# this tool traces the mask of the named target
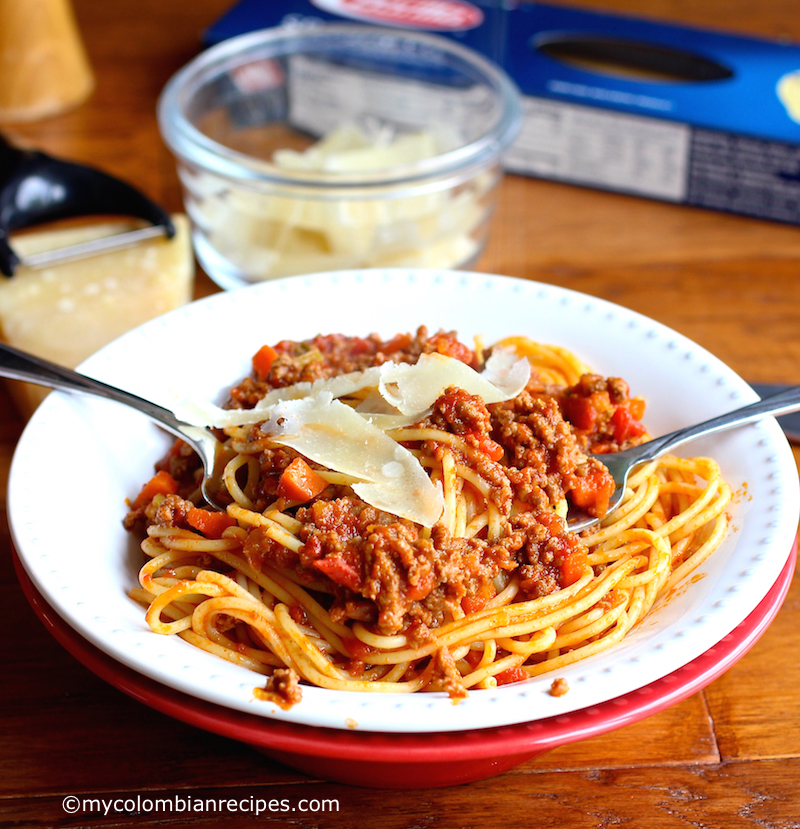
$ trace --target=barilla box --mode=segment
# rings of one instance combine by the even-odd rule
[[[784,222],[800,223],[800,46],[761,39],[555,5],[468,0],[242,0],[204,33],[207,45],[259,28],[316,21],[346,21],[423,30],[451,38],[489,57],[507,72],[521,92],[524,117],[521,132],[503,162],[509,172]]]

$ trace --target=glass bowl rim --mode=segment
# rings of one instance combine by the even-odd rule
[[[158,98],[157,117],[163,139],[179,161],[243,184],[283,186],[318,192],[359,190],[417,185],[440,189],[468,179],[496,162],[517,136],[522,118],[519,92],[505,71],[474,50],[439,35],[358,24],[315,23],[272,27],[233,37],[203,51],[171,76]],[[358,175],[289,173],[264,160],[233,150],[203,134],[184,114],[186,103],[201,85],[233,66],[245,64],[256,51],[274,49],[273,57],[290,54],[289,45],[297,41],[318,41],[338,36],[377,39],[388,36],[428,45],[456,58],[479,72],[497,94],[501,104],[501,116],[493,126],[477,140],[418,163],[397,166],[385,173],[371,171]]]

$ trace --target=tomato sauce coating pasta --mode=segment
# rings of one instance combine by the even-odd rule
[[[371,692],[444,691],[457,700],[470,689],[495,687],[559,669],[619,642],[665,592],[715,550],[725,534],[730,493],[714,460],[665,458],[636,470],[621,508],[604,516],[614,485],[605,467],[586,453],[602,456],[646,440],[643,399],[631,396],[624,379],[597,376],[565,349],[513,336],[488,348],[466,346],[452,333],[420,330],[388,339],[331,335],[266,345],[253,356],[253,372],[230,389],[226,410],[256,412],[251,421],[223,427],[227,512],[215,512],[202,503],[200,461],[185,444],[177,440],[133,502],[125,521],[128,529],[146,534],[141,547],[148,557],[132,595],[148,606],[146,619],[154,631],[173,635],[267,677],[254,694],[287,708],[301,700],[303,684]],[[316,442],[306,454],[281,433],[304,428],[259,406],[279,389],[290,413],[333,378],[370,376],[375,366],[420,364],[431,354],[487,375],[490,355],[508,351],[531,365],[522,390],[491,403],[455,384],[436,390],[433,404],[404,420],[386,403],[395,391],[390,382],[347,390],[338,401],[380,427],[406,462],[420,466],[442,506],[438,519],[425,523],[389,509],[379,483],[365,488],[358,474],[321,461]],[[603,518],[597,526],[579,535],[568,531],[565,518],[568,503]],[[390,460],[381,467],[388,478],[403,471]]]

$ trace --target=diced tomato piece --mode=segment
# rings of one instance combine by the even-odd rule
[[[144,486],[133,503],[133,508],[138,509],[151,501],[157,495],[165,495],[178,493],[178,484],[172,476],[165,470],[161,470],[154,475]]]
[[[306,461],[299,457],[294,459],[284,471],[279,480],[277,491],[279,496],[290,501],[302,503],[310,500],[322,492],[327,487],[328,482],[320,476],[310,467]]]
[[[274,346],[276,353],[291,354],[295,347],[296,343],[291,340],[282,340]]]
[[[186,519],[189,525],[208,538],[220,538],[225,530],[235,525],[236,521],[233,517],[224,512],[208,510],[200,508],[193,508],[188,511]]]
[[[329,354],[341,345],[347,338],[338,336],[334,334],[325,335],[319,334],[310,341],[311,346],[319,351],[323,354]]]
[[[344,559],[338,556],[330,556],[328,557],[319,559],[313,562],[313,566],[329,578],[335,583],[345,587],[357,593],[361,585],[361,580],[360,575],[356,568]]]
[[[373,352],[374,348],[373,344],[368,340],[358,337],[353,337],[349,339],[349,353],[355,356],[363,354],[368,354]]]
[[[597,420],[598,415],[598,411],[589,399],[585,397],[576,395],[564,397],[562,407],[565,419],[569,421],[577,429],[583,431],[589,431],[593,429]]]
[[[273,363],[278,354],[275,349],[268,345],[263,345],[253,357],[252,362],[254,370],[258,378],[262,380],[266,378],[270,371]]]
[[[618,444],[622,444],[629,439],[643,435],[646,430],[642,423],[635,419],[628,408],[624,405],[621,405],[616,408],[611,418],[611,424],[613,428],[614,439]]]
[[[486,454],[492,461],[498,461],[502,458],[504,451],[502,446],[483,433],[475,433],[474,438],[475,442],[480,450]]]
[[[529,678],[529,676],[525,670],[520,667],[513,667],[505,670],[495,675],[495,679],[498,685],[505,685],[524,680]]]

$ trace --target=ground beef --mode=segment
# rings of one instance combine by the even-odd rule
[[[631,400],[628,384],[621,378],[606,378],[596,374],[583,374],[575,385],[558,390],[554,397],[561,409],[564,417],[571,425],[580,447],[586,452],[601,453],[618,451],[640,443],[645,430],[639,421],[644,411],[644,403],[641,399]],[[618,419],[618,409],[625,409],[623,416],[631,421],[629,426],[625,426]]]
[[[298,674],[292,668],[276,668],[272,674],[266,678],[264,689],[257,689],[257,695],[263,699],[273,702],[283,709],[287,710],[301,701],[302,693]]]
[[[416,363],[421,354],[438,352],[455,357],[475,366],[475,354],[458,341],[455,332],[440,332],[430,337],[426,327],[420,326],[415,335],[401,334],[385,342],[374,333],[365,338],[347,336],[339,334],[321,335],[306,341],[284,341],[275,346],[276,355],[268,375],[262,378],[254,372],[231,390],[228,406],[232,408],[251,408],[266,394],[273,389],[286,387],[298,382],[311,382],[354,371],[358,371],[387,362]]]
[[[178,438],[174,443],[165,457],[155,465],[156,470],[166,470],[177,481],[191,481],[196,482],[198,474],[202,472],[202,465],[199,458],[193,449],[183,441]]]
[[[473,433],[484,434],[489,434],[492,427],[491,417],[485,403],[480,397],[469,394],[463,390],[456,387],[450,387],[445,390],[434,406],[428,422],[435,428],[442,429],[458,435],[464,435]]]
[[[476,470],[489,487],[489,496],[508,530],[498,541],[482,537],[453,538],[441,524],[429,531],[364,503],[343,486],[331,485],[313,502],[294,509],[302,545],[296,553],[271,540],[262,526],[249,530],[242,552],[256,571],[265,564],[294,573],[300,582],[328,594],[323,600],[334,621],[360,620],[386,635],[405,632],[413,646],[430,642],[431,629],[462,615],[465,609],[494,596],[498,576],[517,571],[521,599],[540,597],[562,588],[564,563],[575,556],[580,570],[581,543],[552,512],[576,482],[592,471],[576,435],[576,428],[564,419],[565,400],[584,401],[598,395],[611,406],[629,400],[625,382],[587,374],[571,389],[544,387],[534,379],[516,399],[487,406],[481,399],[457,388],[447,388],[419,426],[446,431],[463,439],[464,449],[431,440],[424,449],[435,456],[454,451],[456,462]],[[392,361],[414,363],[425,353],[447,354],[477,368],[475,352],[460,343],[451,331],[430,335],[423,326],[414,335],[404,334],[385,342],[373,334],[365,339],[332,335],[297,343],[278,343],[267,377],[254,373],[231,390],[229,407],[251,407],[270,390],[301,381],[311,381]],[[184,498],[196,484],[199,465],[178,446],[161,462],[180,483],[179,494],[168,496],[125,519],[133,523],[141,517],[164,526],[184,526],[191,503]],[[266,448],[258,454],[260,481],[254,494],[255,508],[260,511],[276,501],[279,477],[298,453],[289,448]],[[265,437],[255,425],[247,436],[254,443]],[[448,665],[437,666],[441,681],[447,685]],[[281,676],[273,681],[288,689],[292,678]]]
[[[580,542],[568,533],[564,522],[551,514],[537,519],[528,512],[514,518],[511,532],[498,540],[453,538],[441,524],[434,527],[429,537],[414,524],[382,512],[351,496],[298,509],[297,518],[303,524],[298,536],[305,543],[295,554],[269,540],[264,531],[252,530],[244,549],[250,563],[266,561],[275,567],[294,569],[303,581],[322,580],[329,584],[333,598],[329,612],[337,622],[353,619],[374,623],[379,633],[389,635],[413,628],[417,639],[423,640],[429,630],[460,614],[461,604],[467,597],[494,595],[493,580],[502,572],[520,571],[522,595],[531,598],[558,590],[561,562]]]
[[[587,398],[600,393],[607,393],[611,403],[617,405],[629,399],[629,387],[625,380],[613,377],[607,378],[597,374],[588,373],[581,376],[578,383],[566,390],[566,396],[578,396]]]
[[[282,545],[272,540],[264,527],[254,527],[249,531],[243,547],[243,553],[248,563],[257,571],[261,569],[262,564],[266,561],[278,569],[289,569],[295,564],[296,556],[293,552]]]
[[[619,404],[623,402],[629,398],[629,387],[626,381],[620,378],[607,378],[607,389],[612,403]]]
[[[588,397],[599,392],[607,391],[607,381],[603,376],[596,374],[590,374],[588,373],[581,376],[578,382],[567,393],[584,397]]]
[[[582,544],[576,536],[568,532],[565,522],[551,512],[533,513],[529,512],[517,515],[513,522],[514,526],[524,534],[524,543],[517,555],[517,559],[520,563],[518,574],[521,599],[534,599],[554,592],[564,586],[561,580],[561,570],[565,559],[582,552]]]
[[[184,499],[177,495],[166,495],[163,500],[159,503],[150,517],[153,523],[160,526],[171,527],[179,527],[184,526],[188,512],[195,506],[193,502]]]
[[[292,566],[305,579],[328,580],[334,598],[330,611],[333,618],[341,622],[354,617],[374,622],[381,634],[394,634],[416,623],[418,632],[439,625],[460,611],[460,602],[467,596],[481,593],[501,571],[516,569],[515,552],[525,544],[524,533],[513,534],[494,543],[481,539],[455,539],[439,525],[426,537],[417,525],[382,512],[351,496],[326,502],[320,501],[297,511],[297,518],[303,524],[298,536],[304,543],[298,554],[288,553],[259,533],[255,542],[249,538],[244,551],[250,561],[257,559],[284,568]]]
[[[556,504],[564,498],[566,482],[586,460],[569,425],[565,422],[557,402],[551,398],[539,397],[524,391],[513,400],[489,406],[493,425],[492,436],[504,448],[509,468],[507,473],[517,498],[537,511]]]
[[[433,658],[433,678],[431,684],[431,689],[446,691],[452,700],[464,699],[469,695],[463,685],[462,679],[450,650],[445,647],[436,651]]]
[[[532,565],[521,565],[518,572],[520,593],[527,599],[535,599],[556,592],[560,587],[558,575],[553,566],[542,563],[537,563]]]
[[[426,448],[435,458],[454,451],[457,461],[475,469],[490,487],[489,497],[509,524],[509,533],[499,540],[453,538],[441,525],[427,533],[414,524],[381,511],[332,486],[312,504],[296,508],[302,546],[296,554],[270,540],[264,531],[251,530],[244,552],[253,567],[265,562],[280,569],[292,569],[303,583],[325,585],[331,596],[328,609],[333,619],[340,622],[356,619],[373,625],[379,633],[389,635],[404,631],[424,632],[460,615],[465,598],[494,595],[494,580],[500,573],[518,570],[522,599],[546,595],[562,588],[560,573],[564,560],[574,553],[563,521],[553,522],[553,506],[563,500],[570,481],[581,475],[587,460],[559,406],[558,399],[531,388],[508,402],[490,405],[458,388],[446,388],[419,427],[446,431],[464,438],[466,449],[431,441]],[[365,341],[337,337],[320,339],[281,350],[266,381],[251,380],[262,394],[267,385],[289,379],[283,368],[295,360],[295,381],[309,365],[307,354],[315,353],[316,377],[378,364],[394,346],[386,346],[373,337]],[[450,335],[441,333],[430,338],[423,327],[391,358],[415,362],[421,353],[450,353],[468,362],[475,357]],[[278,478],[295,454],[292,450],[270,449],[262,453],[259,505],[275,498]],[[588,375],[582,380],[581,393],[608,389],[606,381]],[[263,437],[255,426],[250,439]]]

